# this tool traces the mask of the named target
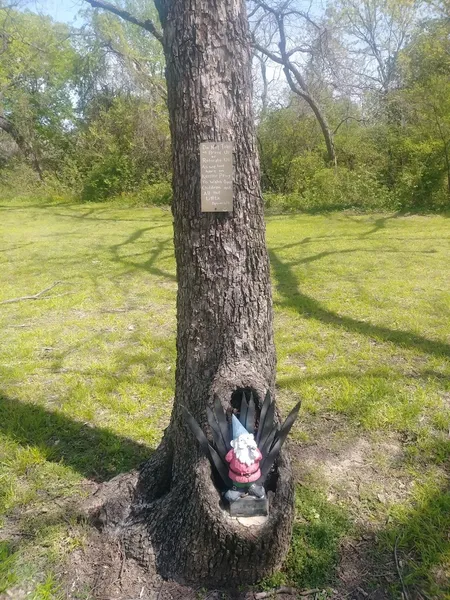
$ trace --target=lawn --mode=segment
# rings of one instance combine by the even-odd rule
[[[450,283],[450,220],[442,216],[356,215],[341,214],[269,216],[267,224],[274,290],[278,401],[285,415],[300,397],[303,401],[302,413],[289,442],[297,481],[297,513],[291,549],[283,569],[261,585],[266,588],[283,584],[319,589],[315,597],[390,598],[450,598]],[[64,568],[69,555],[84,545],[90,530],[77,520],[74,500],[91,492],[94,485],[140,464],[157,445],[169,420],[174,385],[176,284],[170,212],[160,209],[98,205],[42,204],[16,200],[0,203],[0,319],[2,335],[0,363],[0,598],[46,600],[68,597]],[[70,597],[89,599],[95,594],[73,588]],[[47,290],[35,299],[10,301]]]

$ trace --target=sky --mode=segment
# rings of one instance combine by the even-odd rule
[[[50,16],[56,21],[79,25],[83,22],[77,14],[82,8],[87,8],[88,4],[82,0],[30,0],[24,7],[33,12]]]

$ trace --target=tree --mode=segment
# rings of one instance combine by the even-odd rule
[[[23,154],[31,163],[42,179],[46,161],[52,163],[55,152],[63,155],[67,140],[67,123],[74,116],[70,92],[70,83],[76,58],[76,54],[69,41],[69,32],[66,26],[53,23],[50,19],[0,6],[0,35],[2,42],[0,69],[0,128],[12,137]]]
[[[416,173],[422,175],[420,185],[416,185],[417,191],[421,191],[429,197],[439,192],[444,174],[447,191],[447,203],[450,195],[450,19],[442,11],[436,18],[431,18],[424,23],[402,55],[402,65],[403,88],[399,93],[399,99],[403,104],[403,114],[410,148],[414,148],[414,153],[421,155],[420,168],[416,168]]]
[[[171,152],[167,109],[162,102],[151,102],[133,94],[120,94],[116,92],[114,97],[101,104],[102,95],[94,96],[92,103],[95,107],[79,126],[74,145],[74,159],[76,163],[79,182],[83,184],[82,198],[89,201],[103,201],[125,192],[138,191],[145,194],[146,186],[163,182],[167,183],[166,188],[170,194]]]
[[[91,103],[90,96],[95,95],[99,90],[106,91],[111,95],[129,93],[147,100],[151,103],[157,103],[161,98],[165,99],[167,95],[164,79],[165,62],[161,43],[153,35],[143,35],[142,29],[127,21],[117,19],[116,15],[106,12],[90,12],[84,15],[87,22],[82,30],[81,47],[84,57],[80,74],[81,80],[86,79],[87,88],[81,99],[88,108]],[[134,10],[146,8],[146,2],[133,1]],[[153,7],[145,13],[149,18],[155,19],[157,9]]]
[[[164,576],[216,585],[235,585],[252,583],[279,566],[289,545],[293,516],[293,486],[288,458],[282,453],[267,486],[273,493],[268,521],[256,531],[244,527],[231,519],[223,508],[210,466],[187,427],[183,407],[206,429],[206,409],[217,397],[228,412],[244,390],[252,390],[260,409],[267,390],[274,394],[275,365],[269,261],[265,241],[265,229],[251,101],[251,58],[246,11],[243,1],[224,0],[213,6],[205,0],[160,0],[157,5],[163,32],[145,15],[141,18],[101,0],[86,0],[94,7],[108,10],[146,30],[162,41],[165,57],[173,159],[173,195],[174,239],[178,284],[177,307],[177,358],[175,399],[170,423],[159,447],[137,475],[122,478],[105,491],[105,504],[99,514],[109,528],[119,526],[127,552],[140,560],[153,561]],[[199,144],[205,141],[232,141],[234,145],[234,209],[232,213],[201,213]]]
[[[384,110],[389,93],[398,87],[399,75],[399,60],[402,51],[408,44],[414,31],[421,5],[421,0],[339,0],[334,11],[335,19],[344,30],[344,43],[347,53],[347,58],[341,67],[341,76],[346,79],[348,86],[365,94],[372,93]]]
[[[307,79],[302,72],[303,60],[297,58],[306,55],[311,58],[317,51],[317,44],[326,34],[308,13],[297,8],[293,1],[283,2],[278,5],[274,3],[270,4],[260,0],[252,0],[253,7],[251,12],[253,20],[253,46],[260,53],[282,67],[287,82],[292,93],[304,100],[313,112],[320,126],[327,150],[328,162],[333,165],[337,163],[333,135],[324,112],[308,83]],[[299,21],[304,23],[303,37],[308,26],[313,29],[312,43],[308,43],[303,39],[299,44],[297,39],[290,43],[293,35],[289,35],[290,31]]]

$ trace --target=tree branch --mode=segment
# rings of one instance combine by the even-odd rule
[[[0,129],[1,129],[10,135],[15,139],[15,138],[17,134],[14,127],[12,123],[2,115],[0,113]]]
[[[275,62],[281,65],[285,65],[282,59],[278,56],[260,44],[254,39],[251,42],[252,47],[260,52],[266,56],[274,62]]]
[[[287,57],[291,57],[294,54],[298,52],[304,53],[308,53],[312,54],[313,50],[309,47],[305,46],[297,46],[288,51],[286,54]]]
[[[40,292],[37,293],[33,295],[25,296],[11,299],[0,302],[0,305],[8,304],[13,303],[19,302],[25,300],[36,300],[40,298],[43,294],[49,291],[58,285],[62,283],[61,281],[58,281],[53,284]]]
[[[333,135],[337,135],[336,134],[341,126],[346,123],[350,120],[352,120],[356,122],[365,124],[367,122],[366,119],[362,119],[352,116],[347,115],[349,116],[344,117],[335,128],[333,132]]]
[[[114,46],[112,40],[108,40],[104,42],[103,47],[110,51],[112,54],[116,55],[119,59],[125,63],[128,61],[131,62],[139,73],[147,77],[150,86],[157,90],[163,101],[167,103],[167,91],[162,84],[155,80],[146,73],[144,67],[142,66],[142,62],[150,62],[143,59],[139,59],[134,57],[130,57],[116,48]]]
[[[123,19],[144,29],[149,32],[163,45],[163,35],[156,27],[154,23],[150,19],[142,20],[139,19],[127,11],[119,8],[112,4],[104,0],[85,0],[94,8],[100,8],[108,11]]]

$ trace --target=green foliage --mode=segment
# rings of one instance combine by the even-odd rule
[[[132,166],[127,156],[117,153],[111,152],[100,158],[98,162],[94,164],[85,177],[82,195],[82,199],[88,201],[104,201],[130,189],[133,177]]]
[[[313,161],[324,166],[325,150],[323,149],[320,157],[318,148],[322,142],[321,133],[314,118],[295,103],[289,108],[275,109],[267,113],[258,128],[258,138],[260,150],[262,171],[262,180],[264,188],[273,192],[284,193],[289,192],[292,185],[291,169],[293,160],[303,153],[309,154]]]
[[[147,93],[154,92],[156,87],[165,88],[164,74],[165,64],[164,52],[161,43],[152,36],[144,34],[139,28],[105,11],[88,11],[87,16],[87,21],[95,39],[94,48],[98,49],[105,46],[115,57],[116,80],[107,82],[108,87],[114,87],[116,93],[141,89]],[[143,20],[150,19],[155,23],[159,24],[159,16],[154,3],[147,0],[126,0],[122,3],[124,8]]]
[[[36,169],[43,171],[48,168],[54,168],[66,151],[70,143],[69,127],[74,115],[71,94],[71,85],[77,55],[70,42],[68,26],[54,22],[49,18],[20,12],[10,9],[0,8],[0,25],[4,47],[0,64],[0,114],[6,118],[15,130],[14,138],[22,152]]]
[[[130,97],[117,97],[108,105],[100,110],[81,133],[77,142],[79,169],[82,175],[82,199],[89,201],[105,201],[126,192],[142,190],[152,184],[167,182],[170,174],[170,146],[167,116],[161,107],[152,107],[136,98]]]
[[[138,202],[144,205],[163,206],[171,205],[172,199],[172,186],[167,182],[150,184],[141,188],[137,194],[137,198]]]
[[[315,161],[311,159],[311,155],[305,155],[292,160],[291,173],[291,179],[293,191],[287,194],[264,194],[266,207],[270,212],[287,211],[323,212],[348,209],[360,211],[393,209],[395,205],[388,189],[380,184],[372,173],[361,168],[351,170],[344,167],[330,168],[324,167],[315,169]]]
[[[313,136],[308,140],[299,136],[299,131],[304,131],[308,126],[317,127],[310,118],[292,108],[269,114],[261,126],[264,136],[268,135],[267,145],[273,154],[267,154],[267,147],[263,148],[263,181],[272,183],[265,186],[264,196],[267,208],[272,211],[302,211],[315,212],[346,209],[371,210],[398,209],[398,199],[383,181],[383,170],[386,161],[381,147],[377,147],[377,140],[372,131],[366,131],[352,123],[340,128],[337,140],[338,154],[338,168],[332,168],[326,165],[325,155],[318,136],[315,145]],[[280,128],[280,115],[285,126]]]
[[[105,201],[129,192],[136,192],[162,204],[169,201],[168,182],[170,178],[170,138],[167,113],[164,101],[164,61],[160,44],[140,34],[136,27],[126,25],[111,16],[91,12],[90,31],[72,36],[68,27],[37,15],[0,8],[0,26],[5,45],[0,68],[0,116],[5,117],[12,128],[12,135],[20,150],[19,156],[6,132],[0,139],[0,164],[4,165],[0,173],[3,188],[10,187],[16,174],[15,193],[23,194],[35,190],[38,196],[43,179],[48,193],[65,193],[89,201]],[[20,163],[30,165],[38,175],[23,177],[25,170]],[[147,9],[145,1],[141,7],[143,17]],[[161,184],[161,188],[150,188],[155,184]],[[110,52],[115,56],[114,62],[110,60]]]
[[[423,30],[418,32],[413,42],[403,55],[403,72],[405,87],[398,94],[398,100],[401,104],[406,125],[398,138],[404,147],[404,159],[406,175],[413,182],[411,188],[413,199],[418,204],[432,207],[449,206],[450,200],[450,27],[448,18],[429,22]]]
[[[28,163],[16,158],[15,160],[11,160],[7,166],[0,170],[0,191],[3,198],[13,198],[19,196],[34,195],[41,198],[41,194],[36,193],[41,185],[38,175],[34,169]]]
[[[378,1],[374,3],[363,3],[361,9],[351,2],[341,2],[341,18],[351,24],[348,35],[362,35],[357,25],[364,15],[376,14],[378,19],[365,21],[364,27],[374,27],[372,34],[379,37],[379,70],[377,76],[369,67],[376,58],[369,38],[360,42],[369,46],[349,66],[341,55],[342,67],[349,78],[352,68],[361,68],[358,90],[362,88],[362,100],[357,102],[350,97],[333,98],[330,94],[321,101],[334,131],[338,167],[333,172],[326,163],[323,144],[317,123],[306,108],[296,99],[291,99],[289,107],[273,109],[264,114],[258,130],[266,206],[272,210],[300,210],[315,211],[351,208],[362,210],[447,210],[450,204],[450,53],[449,41],[450,22],[446,16],[434,18],[425,12],[421,27],[414,28],[417,6],[408,1],[391,3]],[[401,38],[401,49],[394,48]],[[398,31],[405,31],[404,36],[397,36]]]
[[[289,106],[265,109],[257,128],[264,196],[268,211],[393,210],[420,211],[447,210],[450,200],[450,75],[449,22],[443,4],[422,13],[410,2],[378,2],[363,5],[364,10],[377,12],[378,24],[373,32],[378,38],[384,72],[375,76],[373,47],[354,49],[353,58],[346,53],[346,42],[334,27],[325,63],[313,56],[306,72],[312,92],[316,94],[333,132],[337,156],[337,169],[329,168],[322,132],[309,107],[297,97],[289,99]],[[14,125],[19,151],[5,131],[0,137],[0,183],[7,194],[31,193],[43,198],[69,196],[90,202],[123,201],[126,196],[134,204],[170,204],[171,154],[164,74],[164,58],[160,43],[136,27],[106,12],[85,10],[86,28],[79,32],[40,16],[0,8],[0,27],[6,43],[0,67],[0,113]],[[342,18],[349,36],[358,37],[354,25],[361,17],[354,3],[344,1],[331,7],[328,16],[334,26]],[[122,4],[141,17],[158,21],[156,10],[145,0]],[[348,87],[339,87],[336,73],[349,78]],[[398,52],[394,47],[398,32],[404,32]],[[357,82],[358,98],[349,91]],[[39,176],[22,167],[26,162]],[[420,27],[415,25],[418,15],[423,17]],[[353,66],[360,75],[351,76]]]

